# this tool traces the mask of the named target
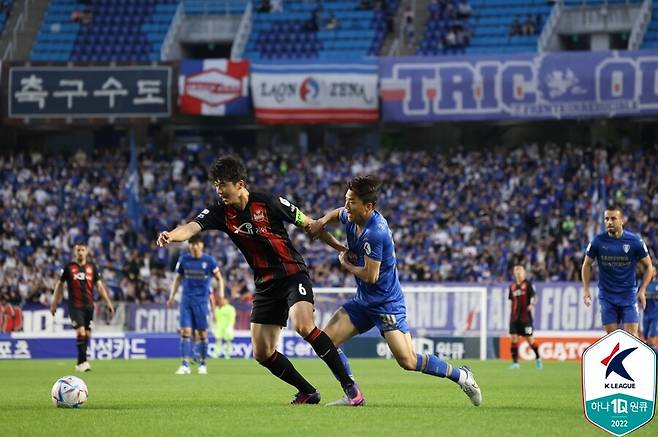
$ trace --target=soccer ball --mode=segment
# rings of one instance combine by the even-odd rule
[[[77,377],[73,376],[64,376],[56,381],[51,390],[51,398],[55,406],[67,408],[78,408],[85,404],[88,397],[88,390],[84,381]]]

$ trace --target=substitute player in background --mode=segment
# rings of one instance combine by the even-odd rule
[[[595,259],[599,267],[599,277],[598,284],[602,323],[607,334],[623,326],[624,330],[637,337],[638,333],[639,318],[638,303],[643,310],[646,304],[646,289],[652,278],[652,264],[646,245],[639,236],[623,229],[624,221],[623,211],[617,206],[609,206],[604,213],[604,223],[607,231],[597,235],[588,245],[581,270],[584,295],[583,299],[586,306],[591,305],[591,293],[589,287],[593,263]],[[638,290],[636,276],[636,266],[638,262],[644,267],[643,279]]]
[[[190,359],[194,354],[192,340],[192,335],[195,335],[199,359],[198,374],[207,374],[206,360],[208,349],[208,301],[214,313],[214,300],[211,290],[211,283],[213,276],[219,284],[219,295],[224,295],[223,278],[215,260],[212,256],[203,253],[204,243],[198,235],[189,239],[189,254],[181,255],[176,266],[176,275],[173,281],[167,305],[172,307],[175,303],[175,296],[182,280],[183,286],[183,291],[180,304],[181,364],[175,374],[190,374]]]
[[[87,359],[87,349],[91,336],[91,324],[94,312],[94,287],[95,285],[100,296],[106,304],[110,313],[114,315],[114,309],[106,289],[101,279],[101,275],[94,263],[87,262],[88,250],[86,243],[78,241],[73,248],[75,260],[67,264],[61,271],[61,275],[55,287],[49,312],[54,316],[58,305],[62,297],[64,284],[68,284],[68,300],[69,314],[73,327],[76,331],[76,343],[78,355],[77,364],[74,370],[82,372],[90,371],[91,367]]]
[[[234,335],[234,327],[236,320],[236,311],[235,309],[224,295],[220,294],[218,301],[218,304],[215,309],[215,320],[214,333],[216,340],[216,349],[217,351],[221,350],[222,342],[224,345],[224,356],[227,360],[231,358],[232,342]]]
[[[251,332],[254,355],[256,360],[278,378],[298,389],[292,404],[319,404],[321,394],[297,371],[289,360],[276,349],[281,332],[290,314],[294,329],[304,338],[338,378],[344,391],[354,394],[359,391],[343,366],[335,346],[327,335],[315,325],[313,318],[313,291],[306,264],[291,242],[286,229],[287,223],[293,223],[300,228],[311,222],[297,207],[284,198],[257,191],[249,191],[247,187],[247,173],[244,164],[237,158],[228,156],[217,159],[209,172],[216,191],[222,201],[203,210],[194,220],[171,231],[163,231],[156,240],[160,247],[173,242],[185,241],[203,230],[215,229],[226,233],[242,253],[253,271],[256,288],[251,315]],[[325,232],[319,237],[342,248],[339,243]]]
[[[447,378],[458,384],[476,407],[482,403],[481,393],[470,369],[466,366],[456,368],[432,354],[419,354],[415,352],[406,318],[406,307],[396,268],[397,261],[391,232],[386,220],[375,208],[378,198],[380,183],[375,176],[354,177],[348,184],[345,199],[345,206],[334,210],[307,226],[306,230],[312,238],[316,237],[327,224],[340,221],[344,225],[349,251],[340,251],[339,260],[342,266],[356,277],[357,295],[345,304],[332,316],[325,329],[335,345],[340,345],[351,338],[376,326],[386,341],[398,364],[405,370],[416,371],[443,378]],[[352,396],[348,392],[344,398],[331,404],[356,406],[365,404],[364,396]],[[347,358],[341,353],[345,368],[351,373]]]
[[[514,282],[510,285],[508,298],[511,302],[510,320],[511,352],[513,362],[510,368],[515,369],[519,368],[518,357],[518,348],[519,336],[523,336],[531,347],[535,354],[535,362],[538,369],[542,369],[542,362],[539,354],[538,347],[533,338],[533,311],[536,299],[536,294],[532,283],[526,279],[526,273],[525,268],[520,260],[515,263],[513,268]]]
[[[651,347],[658,353],[658,265],[654,265],[653,272],[653,280],[647,288],[646,301],[646,305],[643,316],[643,333],[647,343]]]

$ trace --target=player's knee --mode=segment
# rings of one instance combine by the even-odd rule
[[[253,355],[254,353],[254,359],[261,364],[270,358],[274,353],[274,349],[264,348],[254,348]]]
[[[313,323],[300,323],[295,326],[296,331],[301,337],[305,338],[315,329],[316,325]]]

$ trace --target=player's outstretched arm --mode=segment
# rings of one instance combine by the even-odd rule
[[[201,231],[201,226],[197,222],[193,221],[188,223],[184,225],[179,226],[171,231],[164,231],[159,234],[157,241],[157,246],[163,247],[173,242],[179,242],[187,240]]]
[[[53,294],[53,298],[50,307],[50,311],[53,316],[54,316],[58,305],[60,301],[62,296],[64,283],[62,280],[58,280],[55,287]]]
[[[218,296],[221,297],[225,296],[225,285],[223,276],[220,269],[216,268],[213,273],[216,281],[217,282],[218,292]]]
[[[175,276],[174,280],[171,287],[169,297],[167,302],[167,306],[172,307],[175,303],[175,302],[174,298],[179,288],[181,280],[181,276],[178,272]]]
[[[111,315],[113,316],[115,311],[112,303],[109,297],[109,294],[103,282],[99,279],[96,283],[97,288],[101,297],[107,306],[109,310]]]
[[[641,284],[638,290],[638,302],[641,309],[644,310],[646,309],[646,290],[651,281],[653,277],[653,267],[650,256],[647,255],[639,261],[643,268],[643,279]]]
[[[581,271],[583,290],[583,300],[586,306],[590,307],[591,301],[591,293],[589,288],[589,284],[591,279],[592,265],[594,260],[590,256],[585,255]]]
[[[330,223],[339,221],[339,215],[342,208],[337,208],[324,215],[324,216],[316,220],[309,219],[308,222],[304,224],[304,229],[309,236],[313,239],[320,238],[325,226]]]
[[[334,249],[339,252],[346,252],[349,250],[346,246],[341,243],[330,233],[324,230],[319,234],[319,239],[326,244]]]

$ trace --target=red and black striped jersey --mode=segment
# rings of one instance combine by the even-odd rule
[[[194,220],[201,226],[202,230],[216,229],[226,233],[240,250],[253,271],[256,285],[291,276],[301,271],[308,272],[307,267],[302,257],[292,244],[286,229],[285,222],[300,224],[304,216],[295,205],[291,204],[287,199],[260,192],[250,192],[248,202],[242,211],[222,203],[218,203],[203,210]]]
[[[93,290],[95,283],[102,277],[94,264],[89,262],[81,265],[76,262],[71,262],[62,269],[60,280],[67,283],[68,289],[70,307],[79,308],[93,306],[94,300]]]
[[[528,306],[535,295],[535,291],[530,281],[525,280],[518,284],[514,281],[509,288],[509,298],[512,303],[510,318],[511,322],[520,322],[527,323],[532,321],[532,314],[528,311]]]

